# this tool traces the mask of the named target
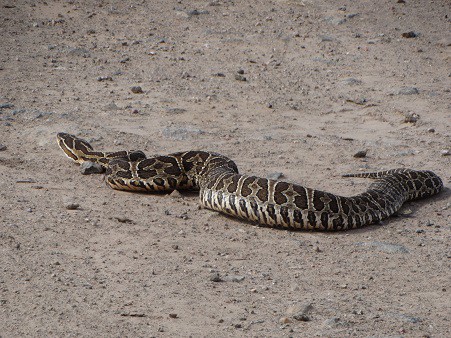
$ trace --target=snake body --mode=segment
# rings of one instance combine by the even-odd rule
[[[350,229],[376,223],[394,214],[407,201],[434,195],[440,192],[443,187],[441,179],[432,171],[405,169],[395,169],[370,173],[349,174],[344,176],[376,179],[365,192],[351,197],[344,197],[282,181],[240,174],[235,163],[230,159],[217,153],[201,151],[178,152],[169,155],[148,157],[141,151],[97,152],[89,143],[75,136],[65,133],[59,133],[57,137],[59,145],[68,157],[79,164],[89,161],[101,164],[106,169],[106,181],[114,190],[145,191],[200,190],[200,204],[206,208],[266,226],[287,228],[330,231]]]

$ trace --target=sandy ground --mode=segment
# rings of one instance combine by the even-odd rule
[[[0,333],[1,337],[33,336],[174,337],[230,336],[257,337],[447,337],[451,336],[450,251],[451,109],[450,80],[451,46],[449,1],[310,1],[186,1],[4,1],[0,5],[0,227]],[[441,176],[447,188],[439,196],[407,204],[401,214],[379,225],[341,233],[293,232],[262,228],[199,208],[195,192],[178,196],[116,192],[106,186],[101,175],[81,176],[79,168],[68,160],[56,145],[56,133],[62,131],[77,134],[102,150],[140,149],[151,155],[191,149],[217,151],[234,159],[242,172],[265,176],[283,174],[284,179],[345,196],[361,192],[370,184],[367,180],[340,178],[343,173],[405,167],[432,170]],[[366,158],[354,158],[355,152],[367,150]],[[80,204],[77,210],[66,209],[70,202]],[[143,93],[132,93],[132,86],[141,86]]]

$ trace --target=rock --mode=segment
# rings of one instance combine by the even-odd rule
[[[287,324],[292,322],[292,320],[290,318],[286,317],[281,317],[279,320],[280,323],[283,324]]]
[[[112,103],[106,104],[103,108],[103,110],[108,111],[114,110],[118,110],[119,108],[114,102],[110,102]]]
[[[239,74],[235,74],[235,79],[239,81],[247,81],[247,78]]]
[[[123,223],[133,224],[136,223],[132,220],[124,216],[118,216],[114,217],[118,222]]]
[[[0,109],[6,109],[13,108],[14,106],[13,104],[9,103],[1,103],[0,105]]]
[[[397,92],[398,95],[415,95],[419,93],[419,90],[415,87],[401,87]]]
[[[233,275],[228,275],[223,278],[224,281],[231,282],[240,282],[244,280],[245,278],[245,276]]]
[[[167,108],[166,111],[167,113],[174,114],[179,114],[184,113],[188,110],[181,108]]]
[[[275,173],[271,173],[267,175],[268,180],[269,179],[276,180],[280,179],[284,177],[284,174],[280,172],[273,172]]]
[[[333,328],[334,327],[345,326],[349,326],[349,323],[343,320],[342,321],[340,317],[331,317],[333,318],[326,319],[323,323],[324,326]]]
[[[237,73],[242,75],[243,74],[245,73],[243,69],[239,69],[237,72]]]
[[[431,133],[434,133],[435,131],[435,129],[433,128],[429,128],[427,131]]]
[[[84,48],[80,48],[76,47],[78,48],[73,48],[68,51],[68,55],[71,56],[80,56],[85,58],[89,58],[91,56],[90,51]]]
[[[379,250],[380,251],[388,253],[409,253],[409,252],[404,246],[395,244],[388,243],[386,242],[373,241],[371,242],[359,242],[355,244],[361,246],[366,246],[371,248],[375,248]]]
[[[359,151],[352,156],[355,158],[365,158],[367,154],[367,150],[362,150],[360,151]]]
[[[178,318],[178,315],[175,313],[170,313],[169,316],[171,318]]]
[[[99,76],[98,78],[97,76],[97,81],[101,82],[106,81],[113,81],[112,77],[110,76]]]
[[[80,166],[80,170],[83,175],[97,174],[102,173],[105,171],[105,168],[101,165],[98,163],[87,161],[85,162],[83,162]]]
[[[287,308],[286,313],[288,315],[299,321],[310,321],[310,317],[307,315],[309,311],[311,311],[313,307],[311,303],[307,302],[309,303],[296,304],[291,306]]]
[[[173,191],[168,195],[172,198],[177,199],[183,198],[183,195],[177,190],[175,190]]]
[[[7,148],[7,146],[2,144],[0,144],[0,151],[5,151]]]
[[[402,37],[405,38],[414,38],[418,36],[418,34],[413,31],[409,31],[409,32],[402,33]]]
[[[216,282],[221,282],[224,280],[220,277],[219,273],[215,272],[216,273],[212,273],[209,279],[211,280],[209,281]]]
[[[65,204],[65,208],[68,210],[75,210],[79,209],[80,205],[77,203],[71,202],[69,202]]]
[[[418,121],[420,117],[419,114],[418,114],[414,112],[407,112],[409,113],[405,114],[404,122],[406,123],[410,123],[414,124]]]
[[[449,156],[451,154],[450,150],[446,149],[442,150],[441,151],[441,155],[444,156]]]
[[[343,84],[350,85],[350,86],[357,85],[363,84],[362,83],[362,81],[354,78],[349,78],[342,80]]]
[[[143,91],[141,87],[139,86],[135,86],[131,87],[131,89],[132,93],[139,94],[143,93]]]

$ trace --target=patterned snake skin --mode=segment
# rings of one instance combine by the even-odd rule
[[[57,137],[59,145],[68,157],[78,163],[89,161],[99,163],[106,169],[106,181],[113,189],[135,191],[167,191],[188,189],[200,191],[200,204],[206,208],[268,226],[295,229],[324,230],[330,231],[350,229],[376,223],[388,217],[398,211],[404,202],[433,195],[439,193],[443,187],[441,179],[431,171],[420,171],[408,169],[396,169],[371,173],[349,174],[344,177],[359,177],[377,179],[365,192],[351,197],[344,197],[286,182],[239,174],[236,164],[230,159],[220,154],[201,151],[189,151],[148,158],[140,151],[96,152],[89,143],[70,134],[59,133]]]

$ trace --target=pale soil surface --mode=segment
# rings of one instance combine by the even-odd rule
[[[451,109],[450,78],[451,49],[449,1],[294,1],[172,1],[0,1],[0,252],[0,336],[199,337],[281,337],[451,337],[450,252]],[[406,167],[432,170],[443,178],[446,188],[439,196],[407,204],[400,215],[377,225],[342,233],[293,232],[259,227],[200,208],[195,193],[184,193],[180,196],[137,194],[115,191],[106,186],[101,175],[84,176],[56,145],[56,132],[64,131],[77,134],[102,150],[140,149],[150,155],[191,149],[217,151],[235,160],[242,172],[264,176],[283,173],[285,180],[343,195],[356,194],[368,188],[369,180],[340,178],[343,173]],[[367,150],[366,158],[354,158],[355,152]],[[143,93],[132,93],[132,86],[141,86]],[[77,210],[67,210],[69,203],[80,204]]]

